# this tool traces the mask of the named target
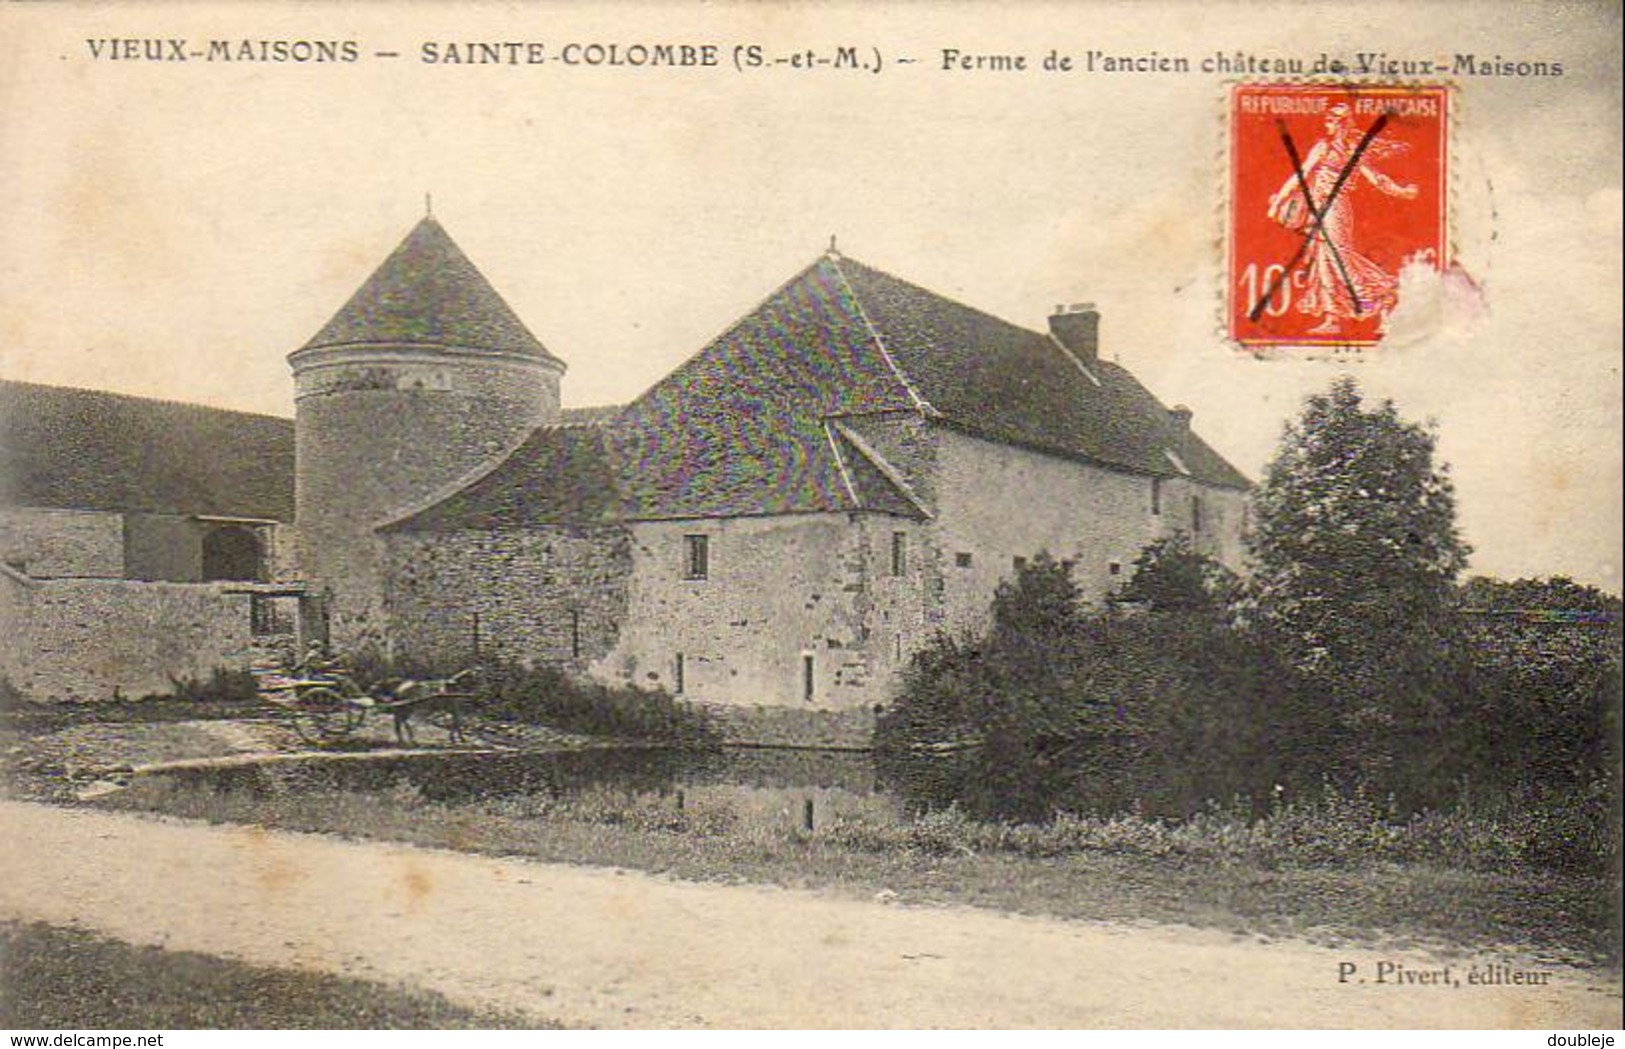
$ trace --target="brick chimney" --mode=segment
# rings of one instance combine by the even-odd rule
[[[1182,404],[1170,408],[1168,414],[1178,429],[1189,431],[1193,414],[1193,410]]]
[[[1068,306],[1058,305],[1048,322],[1051,335],[1083,363],[1090,364],[1097,361],[1099,352],[1098,338],[1100,315],[1093,303],[1080,303]]]

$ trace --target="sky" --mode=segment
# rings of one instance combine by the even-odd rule
[[[1207,441],[1256,479],[1303,399],[1347,370],[1406,417],[1435,424],[1477,571],[1506,577],[1563,574],[1619,592],[1621,517],[1621,170],[1619,13],[1612,4],[1210,3],[617,5],[541,4],[46,4],[0,7],[0,376],[291,415],[292,385],[285,357],[317,331],[424,213],[425,203],[547,347],[567,362],[565,404],[620,403],[643,391],[837,240],[843,254],[1039,331],[1055,303],[1096,302],[1102,313],[1102,353],[1123,363],[1168,404],[1189,404]],[[1562,63],[1563,76],[1442,76],[1455,86],[1448,213],[1456,270],[1408,272],[1388,341],[1358,361],[1250,358],[1224,339],[1227,75],[1044,72],[1050,49],[1065,55],[1351,57],[1357,52]],[[723,64],[713,70],[423,64],[422,44],[536,40],[554,57],[565,43],[718,43]],[[149,62],[93,58],[89,42],[109,38],[356,41],[357,63]],[[736,44],[776,57],[848,46],[882,57],[882,71],[732,67]],[[1027,71],[941,69],[944,50],[1027,57]]]

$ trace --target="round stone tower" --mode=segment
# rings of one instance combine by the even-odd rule
[[[379,525],[454,489],[458,481],[499,461],[540,424],[557,420],[563,363],[547,352],[432,216],[425,217],[318,334],[288,357],[296,385],[296,518],[299,564],[314,593],[324,594],[329,633],[335,646],[384,645]]]

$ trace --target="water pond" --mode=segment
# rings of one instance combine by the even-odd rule
[[[723,806],[753,823],[777,824],[812,829],[839,818],[886,822],[902,819],[906,807],[901,797],[882,784],[871,756],[865,752],[744,748],[699,751],[662,747],[603,746],[567,751],[493,754],[425,753],[397,758],[300,762],[168,770],[156,775],[192,786],[266,796],[294,790],[303,793],[340,792],[390,794],[405,791],[435,803],[459,805],[505,798],[576,800],[587,795],[616,802],[694,810]]]

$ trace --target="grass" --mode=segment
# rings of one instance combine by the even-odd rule
[[[1497,812],[1466,799],[1450,810],[1427,810],[1406,818],[1392,805],[1359,788],[1347,791],[1326,783],[1318,796],[1290,802],[1278,797],[1261,812],[1244,797],[1227,806],[1214,804],[1186,819],[1149,818],[1135,812],[1104,817],[1062,814],[1045,825],[1020,825],[972,820],[955,808],[935,812],[902,826],[857,826],[846,829],[852,845],[880,850],[905,847],[941,850],[1001,851],[1041,857],[1090,850],[1182,857],[1209,862],[1246,862],[1270,869],[1292,866],[1348,867],[1382,862],[1431,865],[1464,871],[1594,873],[1609,871],[1617,860],[1620,834],[1610,819],[1604,784],[1577,798],[1566,796],[1546,804],[1524,804]]]
[[[181,682],[174,694],[133,699],[38,702],[0,693],[0,727],[35,734],[82,724],[138,724],[198,720],[234,719],[264,714],[264,701],[253,692],[251,684],[245,690],[237,676],[225,675],[214,680],[226,682],[217,688],[200,686],[193,682]]]
[[[537,1025],[516,1014],[467,1009],[431,992],[349,978],[254,965],[198,953],[126,944],[77,929],[11,922],[0,924],[0,1027],[15,1030],[107,1029],[164,1030],[191,1029],[446,1029],[531,1028]]]
[[[1258,847],[1271,833],[1242,829],[1215,818],[1186,830],[1132,816],[1109,820],[1063,820],[1052,826],[1011,828],[975,823],[954,812],[898,824],[835,821],[810,832],[782,823],[748,819],[726,803],[693,804],[678,811],[669,799],[595,790],[565,801],[533,796],[452,805],[428,801],[409,785],[385,793],[251,794],[151,778],[105,801],[112,807],[160,812],[216,822],[243,823],[558,862],[625,867],[701,881],[752,882],[825,889],[859,897],[888,892],[907,902],[964,904],[1073,919],[1149,921],[1215,927],[1250,936],[1296,936],[1318,942],[1405,945],[1422,942],[1457,949],[1509,945],[1577,964],[1618,964],[1617,881],[1609,876],[1553,872],[1519,862],[1473,869],[1416,859],[1302,857]]]

